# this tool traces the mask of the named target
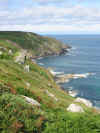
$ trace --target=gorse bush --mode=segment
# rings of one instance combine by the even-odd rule
[[[39,119],[41,115],[30,105],[26,103],[24,99],[21,97],[10,94],[6,94],[8,93],[5,94],[1,96],[0,97],[0,106],[1,104],[0,108],[1,112],[0,110],[0,131],[1,133],[4,132],[12,133],[21,132],[28,132],[33,133],[36,129],[38,132],[38,128],[36,127],[36,123],[38,119]]]
[[[44,124],[46,124],[45,131],[42,133],[96,133],[100,132],[100,116],[91,114],[81,114],[67,113],[62,111],[60,112],[59,112],[55,114],[55,118],[51,119],[53,120],[47,120],[49,121]]]
[[[7,54],[8,53],[2,53],[4,54],[0,55],[0,59],[12,59],[12,56]]]

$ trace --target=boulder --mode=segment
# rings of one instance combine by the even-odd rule
[[[39,106],[40,108],[40,103],[33,99],[25,96],[22,96],[25,98],[26,102],[29,102],[27,103],[31,104],[35,106]]]
[[[55,101],[59,101],[58,100],[55,96],[55,95],[51,93],[47,90],[44,92],[50,97],[52,97]]]
[[[24,57],[18,56],[17,56],[15,60],[15,62],[20,64],[24,64]]]
[[[83,74],[69,74],[57,75],[59,76],[55,75],[53,76],[56,76],[56,80],[58,80],[55,82],[60,83],[65,83],[70,81],[70,79],[74,79],[87,78],[89,76],[94,75],[94,73],[87,73]]]
[[[72,112],[78,112],[83,113],[84,111],[82,107],[76,104],[70,104],[68,108],[67,107],[67,111]]]
[[[13,54],[13,53],[11,49],[7,52],[11,55]]]
[[[89,100],[82,98],[79,97],[75,99],[75,102],[77,102],[85,104],[86,106],[91,108],[93,105],[92,104]]]
[[[21,50],[20,52],[19,50],[18,56],[15,57],[15,62],[20,64],[24,64],[25,62],[26,57],[27,53],[27,51],[25,50]]]
[[[0,51],[0,55],[4,54],[2,53],[4,52]]]

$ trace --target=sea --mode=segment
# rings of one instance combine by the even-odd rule
[[[70,90],[77,91],[77,97],[81,97],[87,99],[91,101],[95,107],[100,108],[100,35],[50,35],[50,37],[53,37],[61,41],[65,44],[71,46],[72,48],[69,52],[64,55],[58,56],[51,56],[39,59],[38,59],[37,63],[46,68],[51,67],[54,72],[58,72],[64,74],[82,74],[86,76],[83,78],[78,78],[70,79],[69,82],[67,82],[60,85],[66,90]],[[86,74],[88,73],[92,73],[90,75]]]

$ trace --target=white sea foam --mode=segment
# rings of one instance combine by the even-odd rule
[[[55,76],[57,75],[64,74],[64,72],[56,72],[52,70],[50,70],[51,74]]]
[[[40,58],[36,58],[39,60],[43,59],[43,57],[38,57]]]
[[[71,80],[67,79],[63,82],[67,83],[70,82],[70,81]]]
[[[80,74],[61,74],[61,72],[55,72],[51,71],[52,74],[58,78],[57,83],[67,83],[71,80],[69,79],[78,79],[87,78],[89,76],[94,75],[94,73],[90,73]],[[58,74],[58,75],[57,76],[57,74]]]
[[[86,73],[82,74],[67,74],[57,76],[59,77],[66,77],[68,79],[73,79],[86,78],[89,76],[92,76],[96,74],[94,73]]]
[[[95,73],[85,73],[83,74],[75,74],[73,75],[73,79],[83,78],[87,78],[89,76],[95,75]]]
[[[70,96],[75,97],[78,95],[78,91],[74,90],[69,90],[68,93]]]
[[[65,49],[69,52],[73,49],[71,48],[67,49]]]
[[[79,93],[77,89],[76,91],[73,86],[69,86],[71,87],[68,87],[68,94],[73,97],[76,97],[78,94]]]
[[[65,54],[68,56],[77,56],[75,54],[75,50],[78,48],[73,47],[75,48],[72,47],[71,49],[67,49],[68,52]]]
[[[45,65],[42,63],[37,63],[40,65]]]
[[[78,49],[75,47],[70,48],[73,50],[74,50]]]

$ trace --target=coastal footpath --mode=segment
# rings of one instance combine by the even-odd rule
[[[96,109],[92,106],[91,102],[85,99],[79,98],[75,98],[69,95],[66,91],[62,90],[60,86],[55,82],[54,77],[49,70],[39,66],[33,59],[39,58],[40,56],[59,55],[64,54],[66,50],[70,48],[69,46],[63,44],[55,39],[50,38],[41,36],[33,33],[21,32],[0,32],[0,133],[68,133],[96,133],[100,132],[100,111]],[[68,76],[62,77],[65,79],[59,79],[64,80],[69,77]],[[71,75],[71,77],[79,76],[81,75]]]

